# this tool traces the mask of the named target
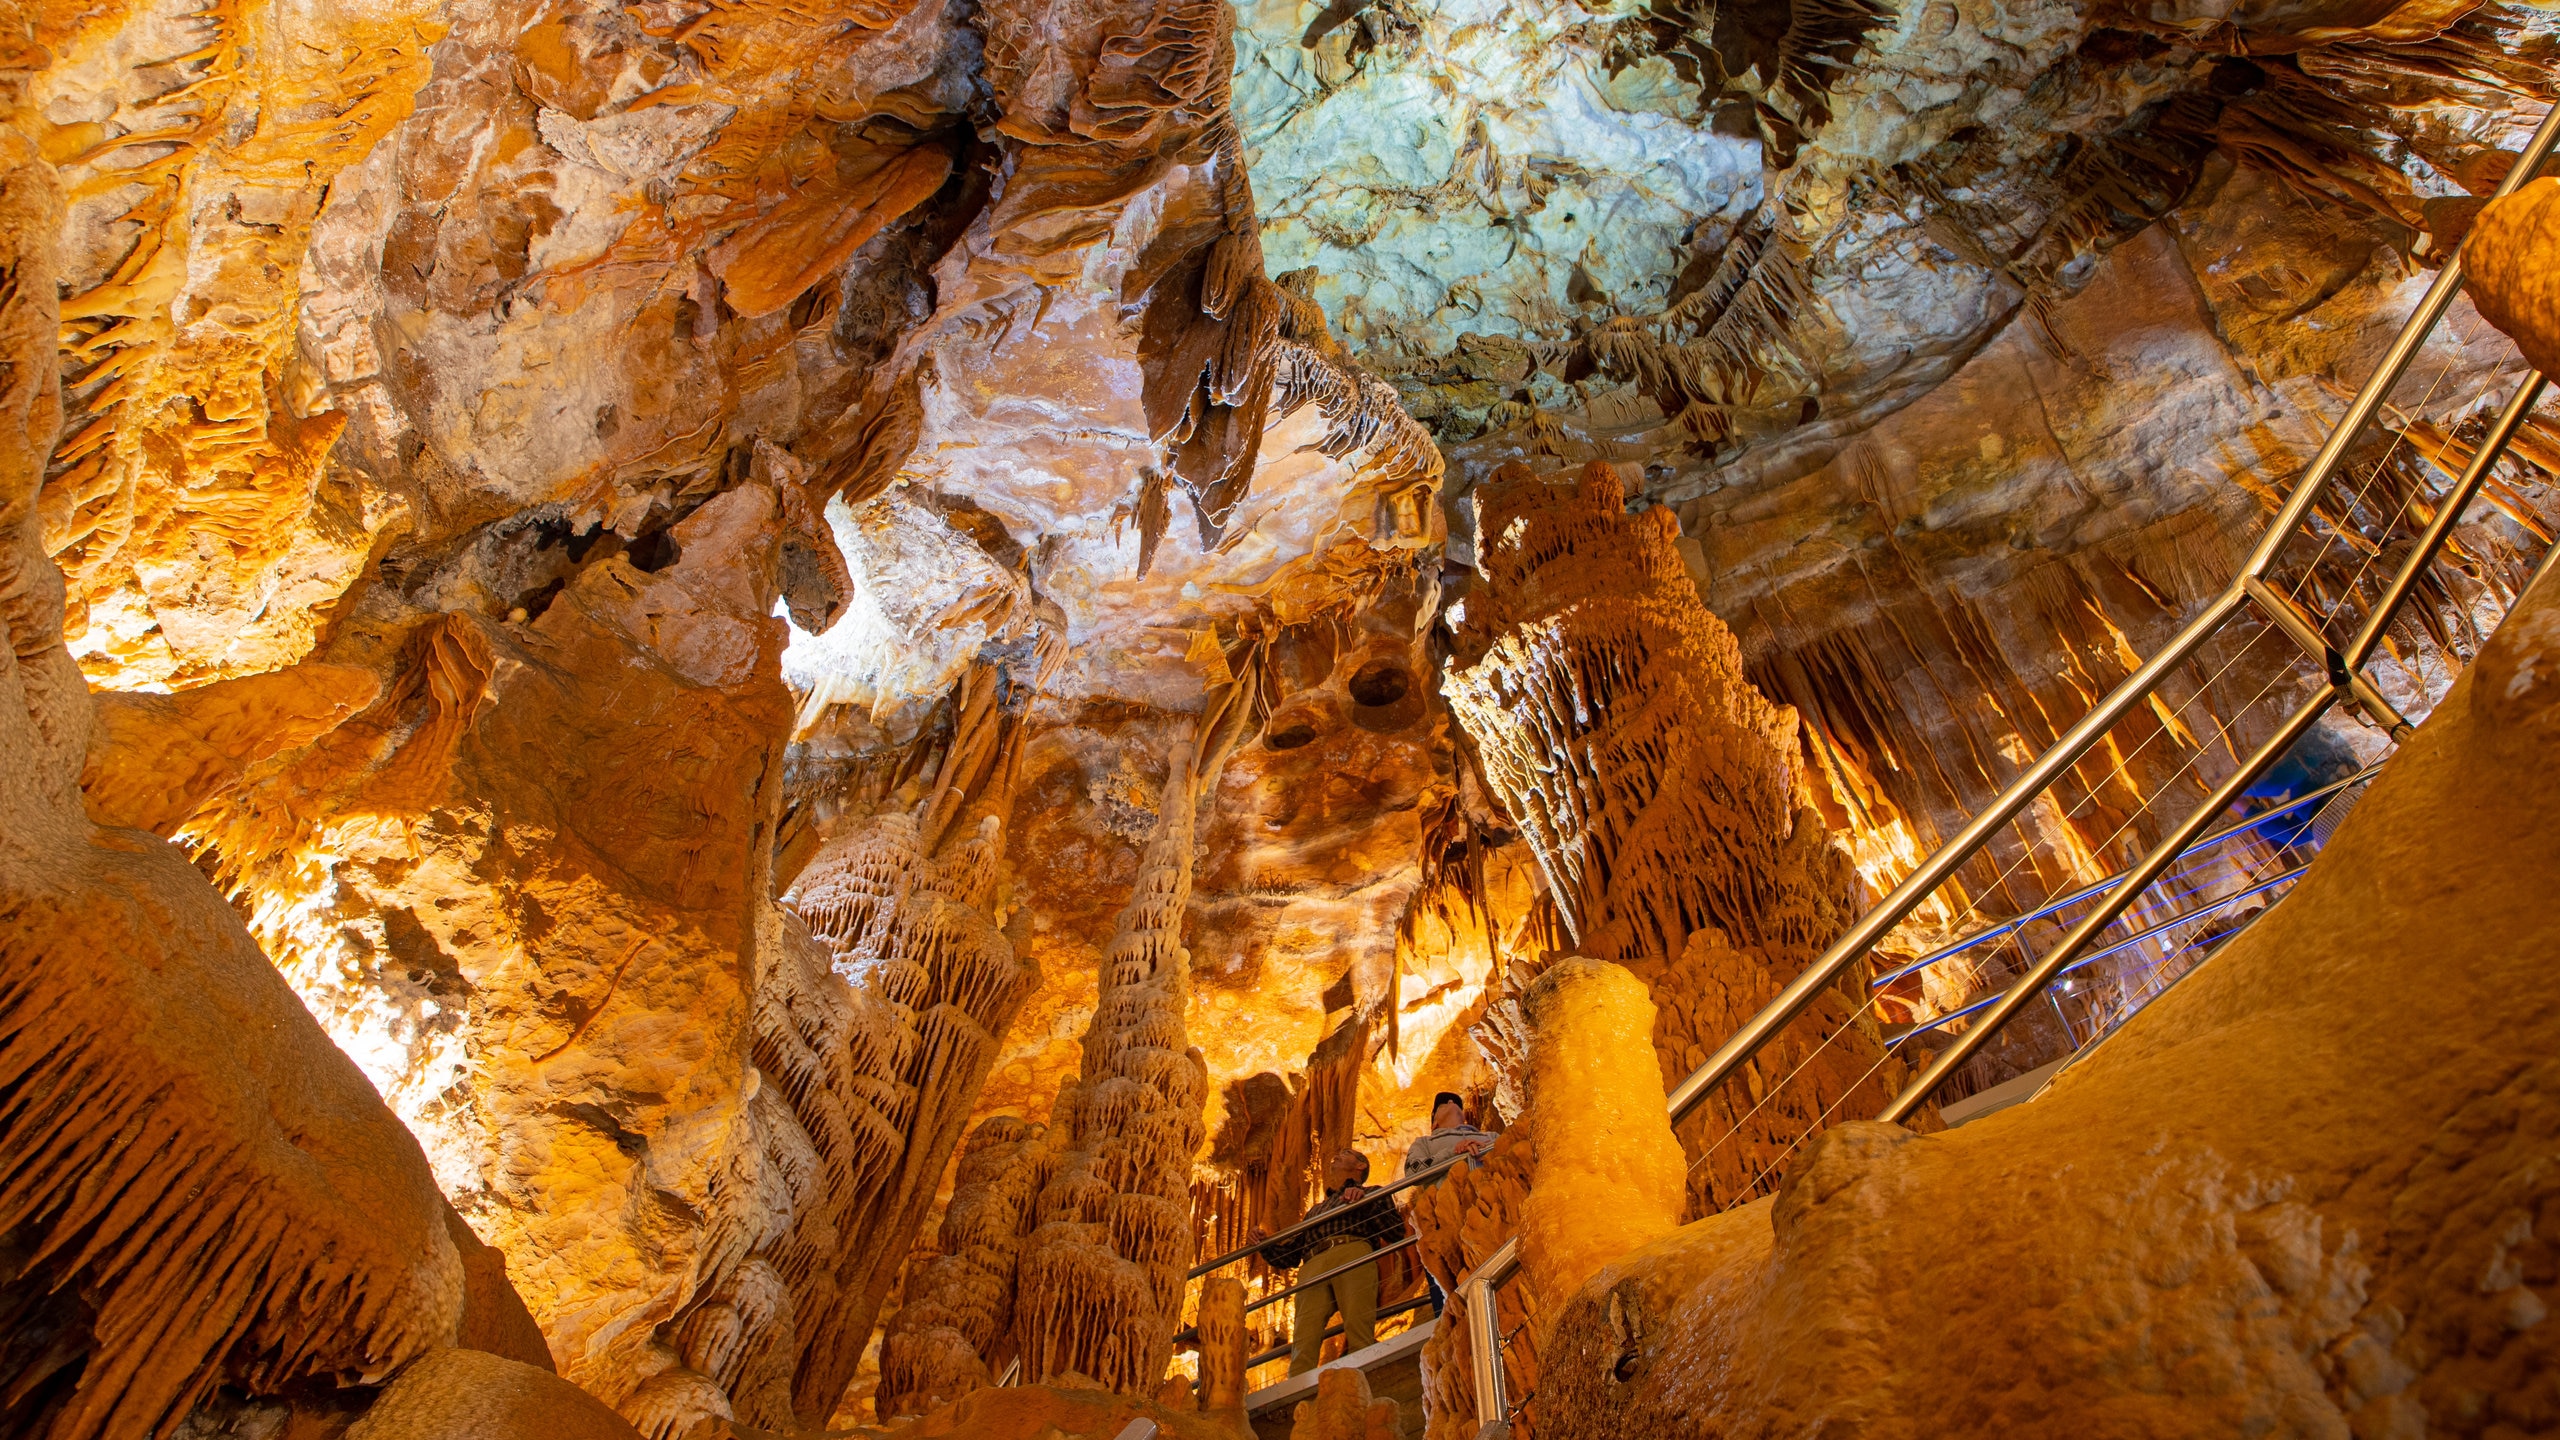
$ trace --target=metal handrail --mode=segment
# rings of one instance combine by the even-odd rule
[[[1427,1293],[1377,1312],[1372,1322],[1381,1322],[1402,1316],[1429,1305],[1432,1297]],[[1247,1370],[1291,1354],[1294,1348],[1294,1339],[1247,1357],[1245,1364]],[[1347,1333],[1344,1324],[1337,1319],[1325,1329],[1318,1341]],[[1195,1392],[1201,1388],[1196,1378],[1193,1385]],[[1359,1352],[1348,1352],[1345,1357]]]
[[[2024,913],[2002,921],[1874,978],[1868,988],[1880,989],[1911,974],[1931,967],[1946,959],[2005,936],[2027,924],[2086,900],[2112,886],[2126,871],[2117,871]],[[2237,835],[2267,826],[2278,818],[2369,779],[2383,768],[2379,762],[2355,773],[2202,837],[2177,858],[2185,860]]]
[[[1197,1265],[1186,1273],[1186,1280],[1199,1279],[1231,1263],[1257,1254],[1267,1245],[1318,1224],[1334,1212],[1310,1216],[1282,1230]],[[1466,1155],[1457,1155],[1372,1190],[1364,1187],[1361,1204],[1431,1180],[1470,1157]]]
[[[2349,645],[2340,651],[2263,579],[2450,306],[2462,283],[2463,259],[2458,250],[2445,265],[2272,521],[2238,576],[2153,657],[2107,694],[1952,838],[1942,845],[1666,1096],[1670,1121],[1676,1126],[1975,855],[2227,622],[2252,606],[2322,665],[2329,686],[2306,700],[2229,778],[2136,865],[2047,906],[2039,915],[2104,894],[2100,904],[1990,1006],[1992,1013],[1937,1056],[1878,1118],[1902,1121],[2057,976],[2173,864],[2193,850],[2265,822],[2279,809],[2205,836],[2206,828],[2338,701],[2350,700],[2400,740],[2409,725],[2359,672],[2479,491],[2544,388],[2545,377],[2529,371]],[[1519,1239],[1515,1234],[1456,1287],[1468,1299],[1476,1413],[1486,1430],[1510,1418],[1492,1292],[1518,1268]],[[2560,141],[2560,105],[2553,105],[2491,198],[2504,198],[2531,177]],[[2300,868],[2128,940],[2126,945],[2301,874]],[[2528,589],[2560,560],[2556,542],[2536,568]],[[1988,937],[1979,936],[1896,973],[1907,973]],[[2370,778],[2372,767],[2327,789],[2331,791]]]
[[[1502,1341],[1492,1293],[1519,1268],[1520,1239],[1515,1235],[1483,1260],[1456,1288],[1466,1303],[1470,1340],[1471,1376],[1480,1428],[1495,1425],[1510,1418],[1501,1355]]]
[[[1675,1089],[1667,1102],[1675,1125],[1754,1056],[1976,854],[2231,618],[2253,606],[2322,662],[2330,687],[2304,704],[2206,803],[2117,883],[2100,905],[2004,995],[1987,1022],[1972,1026],[1888,1107],[1883,1119],[1902,1120],[1965,1061],[2168,866],[2220,812],[2338,699],[2351,697],[2387,725],[2398,719],[2359,670],[2486,478],[2542,386],[2541,376],[2530,377],[2500,417],[2348,649],[2335,649],[2262,582],[2278,555],[2303,525],[2348,453],[2397,385],[2460,289],[2464,267],[2458,250],[2445,265],[2272,521],[2239,575],[2168,643],[2050,746],[1990,804],[1865,915]],[[2560,139],[2560,106],[2553,106],[2491,199],[2506,196],[2532,176]]]

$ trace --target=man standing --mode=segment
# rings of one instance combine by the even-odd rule
[[[1310,1372],[1318,1366],[1325,1329],[1337,1310],[1343,1319],[1346,1355],[1374,1344],[1379,1273],[1375,1263],[1355,1263],[1402,1235],[1403,1220],[1388,1197],[1372,1196],[1365,1184],[1370,1164],[1357,1150],[1346,1149],[1332,1158],[1325,1173],[1326,1196],[1302,1226],[1264,1244],[1259,1250],[1266,1262],[1279,1269],[1302,1268],[1301,1282],[1314,1281],[1295,1295],[1289,1375]]]
[[[1468,1158],[1470,1167],[1481,1166],[1483,1153],[1491,1148],[1495,1137],[1468,1122],[1463,1098],[1454,1092],[1439,1092],[1434,1099],[1431,1132],[1415,1141],[1409,1148],[1403,1167],[1403,1176],[1408,1178],[1461,1155]],[[1444,1309],[1446,1296],[1437,1279],[1426,1274],[1433,1314],[1437,1317]],[[1445,1172],[1416,1190],[1439,1184]]]

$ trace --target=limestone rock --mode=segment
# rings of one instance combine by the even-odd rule
[[[1573,1294],[1594,1271],[1677,1227],[1686,1196],[1686,1160],[1660,1118],[1664,1076],[1651,1051],[1655,1009],[1642,983],[1621,966],[1569,959],[1546,968],[1523,999],[1532,1030],[1529,1112],[1548,1118],[1521,1220],[1522,1261],[1536,1290],[1545,1295]]]
[[[2464,252],[2468,291],[2483,317],[2506,332],[2534,367],[2547,375],[2560,368],[2560,279],[2555,279],[2555,260],[2560,260],[2560,180],[2545,176],[2483,209]]]
[[[457,1336],[464,1322],[466,1274],[420,1148],[305,1011],[210,884],[165,842],[130,831],[99,829],[83,812],[78,783],[92,720],[88,696],[62,640],[64,580],[39,547],[33,500],[60,414],[53,381],[55,236],[61,200],[51,174],[16,128],[0,128],[0,263],[15,280],[0,300],[0,597],[0,898],[0,1247],[9,1255],[0,1358],[11,1377],[4,1409],[11,1430],[53,1436],[140,1437],[163,1431],[225,1377],[255,1390],[368,1383]]]
[[[1939,1136],[1858,1122],[1826,1135],[1776,1199],[1700,1221],[1603,1271],[1560,1314],[1537,1398],[1541,1433],[1559,1436],[1795,1434],[1808,1427],[2068,1433],[2122,1426],[2156,1435],[2221,1435],[2258,1427],[2305,1433],[2533,1433],[2554,1423],[2552,1174],[2537,1158],[2560,1132],[2551,1054],[2560,1008],[2532,971],[2554,936],[2541,857],[2522,848],[2465,846],[2455,837],[2531,823],[2560,796],[2536,756],[2560,706],[2552,680],[2560,596],[2543,584],[2374,786],[2289,899],[2030,1102]]]
[[[254,764],[304,746],[375,701],[381,684],[369,669],[315,663],[222,682],[174,694],[100,692],[81,784],[89,815],[99,825],[136,828],[170,836],[204,805],[237,788]]]
[[[637,1432],[618,1415],[575,1386],[540,1369],[469,1349],[438,1349],[409,1365],[344,1433],[352,1440],[547,1440],[630,1440]]]

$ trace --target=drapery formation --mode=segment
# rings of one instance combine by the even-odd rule
[[[1522,471],[1477,491],[1483,583],[1468,596],[1459,647],[1476,658],[1450,670],[1446,693],[1477,747],[1487,783],[1537,855],[1561,921],[1583,954],[1624,963],[1647,982],[1661,1011],[1654,1038],[1666,1074],[1685,1074],[1807,964],[1852,916],[1855,878],[1815,811],[1800,804],[1794,716],[1749,686],[1731,632],[1702,605],[1674,547],[1670,513],[1657,509],[1629,517],[1615,472],[1596,461],[1571,485],[1549,485]],[[1701,1214],[1765,1189],[1784,1150],[1841,1098],[1864,1087],[1881,1103],[1901,1071],[1883,1057],[1873,1024],[1843,995],[1829,995],[1739,1082],[1710,1100],[1682,1130],[1693,1160],[1689,1206]],[[1498,1044],[1514,1030],[1498,997],[1491,1031]],[[1525,989],[1528,967],[1514,967],[1506,991]],[[1767,1105],[1757,1103],[1792,1072],[1793,1080]]]

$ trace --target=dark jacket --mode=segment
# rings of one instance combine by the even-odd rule
[[[1375,1249],[1402,1237],[1405,1225],[1390,1196],[1371,1195],[1365,1187],[1349,1186],[1332,1194],[1310,1212],[1305,1227],[1267,1241],[1258,1251],[1267,1263],[1278,1269],[1295,1268],[1312,1256],[1344,1240],[1365,1240]]]

